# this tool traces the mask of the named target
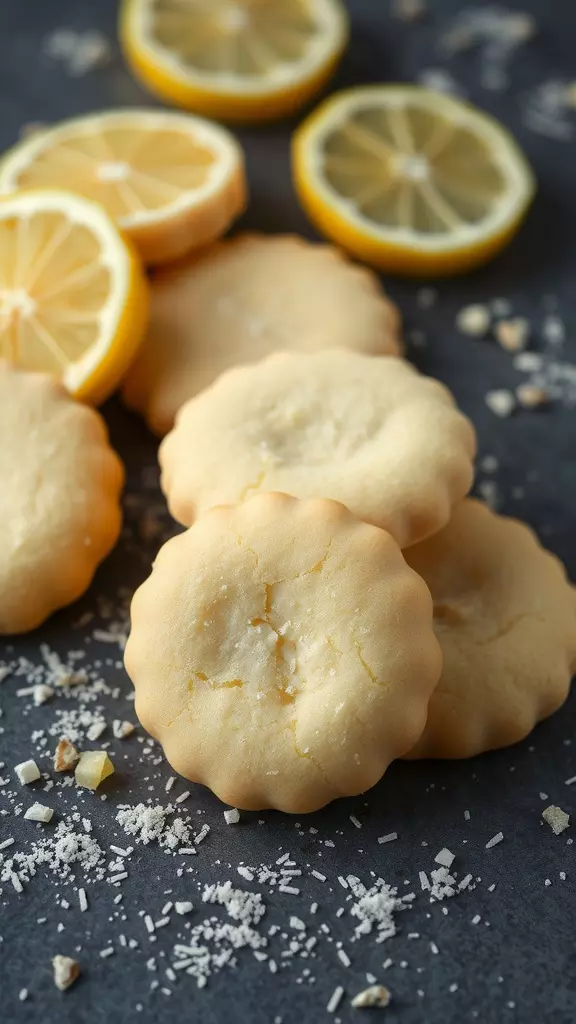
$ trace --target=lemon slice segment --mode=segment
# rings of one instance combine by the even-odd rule
[[[308,215],[321,232],[364,261],[391,272],[419,276],[452,274],[466,271],[489,260],[507,244],[522,222],[535,191],[534,177],[526,159],[508,132],[495,120],[465,102],[418,87],[397,85],[358,88],[336,94],[320,106],[295,133],[293,144],[293,173],[299,198]]]
[[[0,193],[7,194],[20,189],[54,188],[71,190],[102,204],[137,247],[146,263],[158,263],[175,259],[218,238],[242,211],[246,202],[246,185],[242,149],[226,129],[202,119],[174,112],[129,109],[104,112],[63,122],[22,142],[5,155],[0,166]]]
[[[135,74],[153,93],[178,106],[225,120],[264,121],[291,114],[309,100],[325,83],[331,75],[345,47],[348,36],[348,20],[342,0],[124,0],[121,16],[120,35],[125,55]]]
[[[46,372],[58,377],[74,397],[95,404],[104,400],[117,386],[132,361],[147,325],[148,287],[138,259],[103,208],[68,192],[39,191],[18,194],[0,201],[0,357],[25,370]]]

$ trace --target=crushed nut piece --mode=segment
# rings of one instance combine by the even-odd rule
[[[14,771],[21,785],[27,785],[40,779],[40,772],[36,763],[32,758],[15,766]]]
[[[391,996],[389,991],[384,985],[372,985],[359,993],[352,999],[351,1004],[354,1008],[369,1008],[371,1007],[384,1008],[389,1005]]]
[[[393,0],[392,9],[392,15],[402,21],[411,22],[422,19],[427,14],[426,4],[425,0]]]
[[[24,815],[25,819],[43,823],[49,823],[53,815],[53,809],[45,805],[35,802],[27,809]]]
[[[94,790],[109,776],[114,773],[114,767],[106,751],[85,751],[80,756],[75,772],[75,777],[77,785]]]
[[[54,771],[61,772],[71,770],[79,759],[80,755],[75,747],[66,737],[62,737],[57,746],[54,757]]]
[[[491,313],[487,306],[478,304],[474,304],[462,308],[459,312],[456,319],[456,325],[461,333],[474,337],[481,337],[486,335],[490,327],[491,321]]]
[[[558,835],[569,827],[570,820],[570,816],[558,806],[551,805],[542,812],[542,818],[553,830],[554,834]]]
[[[499,344],[507,351],[515,353],[523,350],[526,346],[529,337],[530,325],[528,319],[521,317],[517,317],[509,320],[502,320],[495,325],[494,330],[494,334]]]
[[[52,959],[54,983],[60,991],[65,991],[73,984],[80,974],[80,969],[78,964],[74,959],[67,956],[57,955]]]
[[[523,383],[516,388],[516,394],[519,404],[526,408],[536,408],[548,403],[550,397],[548,392],[544,388],[528,383]]]
[[[136,727],[132,722],[126,721],[114,720],[113,723],[112,729],[114,737],[118,739],[122,739],[127,737],[133,733]]]

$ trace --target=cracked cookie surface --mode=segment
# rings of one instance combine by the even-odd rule
[[[391,356],[376,358],[334,348],[313,354],[275,353],[256,365],[236,368],[223,375],[212,387],[183,406],[174,429],[161,445],[162,486],[173,516],[188,526],[196,515],[217,504],[239,502],[259,491],[280,490],[301,498],[326,497],[342,502],[359,518],[389,531],[403,548],[441,529],[448,522],[453,505],[464,497],[472,482],[476,435],[470,422],[459,412],[449,391],[442,384],[423,376],[404,360]]]
[[[430,701],[428,721],[421,738],[409,757],[466,757],[521,741],[541,719],[553,713],[565,701],[576,666],[576,593],[558,559],[542,547],[532,530],[518,521],[495,514],[480,502],[470,499],[458,506],[449,525],[437,535],[406,552],[406,560],[421,575],[431,590],[434,604],[434,628],[444,655],[443,675]]]
[[[125,403],[143,414],[152,430],[161,436],[169,430],[180,407],[232,366],[254,362],[278,349],[291,349],[307,352],[331,346],[348,348],[369,354],[401,354],[399,312],[383,292],[378,279],[369,269],[353,264],[335,248],[308,242],[299,236],[246,234],[216,244],[193,262],[158,272],[151,282],[151,315],[148,333],[123,387]]]
[[[315,810],[338,796],[358,794],[376,783],[392,760],[412,747],[424,728],[428,700],[440,674],[440,651],[433,632],[431,598],[423,581],[407,566],[396,543],[386,532],[358,521],[340,503],[324,500],[300,501],[282,494],[263,494],[237,507],[219,507],[203,515],[187,532],[169,541],[160,551],[151,576],[136,593],[132,607],[132,630],[126,649],[126,666],[136,688],[136,711],[144,727],[161,742],[171,765],[189,780],[206,784],[224,801],[244,809],[276,808],[294,813]]]
[[[41,624],[52,612],[74,601],[86,590],[100,561],[106,556],[116,541],[121,527],[120,493],[125,476],[121,462],[109,444],[105,423],[97,412],[73,400],[55,378],[44,374],[23,372],[0,360],[0,432],[4,440],[0,453],[0,478],[4,482],[0,494],[0,634],[23,633]]]

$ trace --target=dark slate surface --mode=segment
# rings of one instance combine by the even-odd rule
[[[257,1024],[312,1022],[328,1019],[324,1008],[336,984],[345,984],[349,997],[364,986],[367,970],[389,985],[395,1000],[381,1018],[392,1024],[461,1024],[465,1021],[569,1024],[576,1019],[576,961],[574,955],[574,847],[540,823],[541,808],[551,801],[576,814],[576,790],[563,783],[576,772],[573,699],[523,745],[461,764],[397,764],[366,798],[341,802],[298,824],[277,814],[247,815],[235,831],[224,825],[219,804],[205,790],[195,789],[189,805],[204,812],[213,829],[195,861],[196,878],[205,881],[235,874],[215,864],[274,862],[280,849],[290,849],[299,862],[323,867],[330,879],[352,872],[367,878],[370,870],[401,886],[406,878],[418,888],[417,874],[444,844],[458,854],[457,868],[482,879],[475,891],[448,902],[448,916],[419,898],[415,909],[399,920],[399,936],[385,944],[348,945],[351,922],[333,917],[344,893],[307,878],[301,897],[275,896],[268,900],[269,921],[287,922],[287,911],[306,917],[311,899],[321,901],[319,920],[327,921],[354,958],[351,969],[345,971],[326,942],[310,965],[316,983],[295,984],[304,962],[273,977],[248,954],[240,956],[241,969],[218,976],[201,992],[190,978],[180,978],[170,997],[150,992],[145,960],[171,949],[174,929],[164,929],[154,947],[148,943],[138,909],[158,915],[164,889],[174,886],[176,861],[152,847],[136,847],[123,888],[127,923],[111,919],[113,891],[104,884],[89,887],[91,910],[87,915],[55,908],[55,885],[36,877],[20,898],[7,887],[0,901],[1,954],[0,1017],[5,1022],[124,1022],[239,1021]],[[523,127],[519,110],[526,91],[549,77],[575,79],[576,8],[565,0],[528,0],[515,6],[537,15],[540,35],[512,59],[510,90],[498,95],[481,88],[478,54],[453,59],[448,66],[473,100],[496,114],[514,131],[536,169],[541,189],[527,225],[507,252],[484,271],[440,285],[438,301],[430,311],[416,304],[417,284],[391,281],[388,289],[401,306],[409,329],[425,329],[429,346],[415,354],[421,368],[448,383],[479,430],[481,453],[497,455],[502,510],[525,517],[576,575],[574,411],[561,407],[500,422],[485,408],[484,395],[488,388],[513,386],[518,380],[509,357],[493,344],[459,337],[453,326],[456,311],[467,302],[505,296],[538,326],[545,312],[545,295],[557,295],[568,333],[565,357],[576,356],[575,236],[576,232],[575,145],[542,138]],[[22,122],[47,121],[109,106],[151,103],[126,72],[116,50],[111,67],[74,80],[41,56],[41,38],[55,26],[97,27],[114,36],[116,0],[3,0],[0,9],[0,144],[12,144]],[[391,19],[386,0],[348,0],[353,22],[352,44],[335,81],[337,86],[372,80],[412,80],[423,67],[444,66],[436,46],[440,31],[461,7],[457,0],[428,0],[433,14],[418,28]],[[244,222],[255,229],[311,233],[294,200],[288,174],[289,125],[239,132],[247,151],[253,201]],[[153,550],[134,544],[131,510],[125,537],[80,605],[55,617],[37,634],[18,641],[15,652],[38,660],[38,644],[44,640],[63,653],[79,644],[71,625],[101,595],[116,595],[119,585],[131,587],[145,577]],[[77,802],[91,814],[101,843],[113,841],[113,810],[117,802],[147,799],[150,768],[139,763],[138,742],[122,746],[111,744],[120,771],[108,787],[106,803],[66,791],[56,799],[56,807]],[[129,493],[141,492],[141,470],[154,464],[156,446],[141,423],[114,402],[105,410],[114,442],[128,465]],[[10,767],[31,754],[30,729],[44,725],[42,707],[25,715],[9,681],[0,693],[3,710],[0,759]],[[69,952],[80,944],[84,977],[65,997],[52,987],[48,958],[55,952]],[[97,954],[123,931],[142,940],[139,950],[102,961]],[[129,692],[129,683],[106,646],[105,678]],[[29,823],[9,817],[0,820],[0,835],[30,836]],[[162,798],[168,767],[156,768],[153,794]],[[375,837],[396,829],[398,842],[379,847]],[[505,841],[487,852],[484,843],[502,829]],[[361,1018],[344,1003],[338,1016],[345,1022]],[[360,833],[348,819],[352,812],[364,823]],[[30,989],[27,1002],[17,1001],[21,987]],[[380,966],[388,955],[395,963],[386,973]],[[432,955],[429,941],[435,941],[441,953]]]

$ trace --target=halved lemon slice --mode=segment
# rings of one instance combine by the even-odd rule
[[[0,356],[25,370],[46,372],[57,376],[75,398],[95,404],[104,400],[116,387],[133,359],[146,327],[148,311],[148,287],[138,258],[103,208],[71,193],[54,191],[30,191],[0,200]]]
[[[20,189],[54,188],[71,190],[101,203],[136,245],[147,264],[173,260],[218,238],[245,207],[246,187],[242,150],[230,133],[220,126],[192,116],[164,111],[127,109],[100,113],[63,122],[22,142],[5,155],[0,166],[0,192],[5,194]]]
[[[336,94],[320,106],[295,133],[293,144],[293,175],[302,205],[319,231],[364,261],[391,272],[419,276],[452,274],[466,271],[489,260],[505,246],[517,230],[535,193],[535,180],[526,159],[507,131],[495,120],[465,102],[418,87],[399,85],[386,85],[354,89]]]
[[[124,0],[121,17],[120,32],[124,52],[135,74],[155,94],[176,105],[225,120],[269,120],[293,113],[310,99],[330,77],[345,47],[348,36],[348,20],[342,0]]]

